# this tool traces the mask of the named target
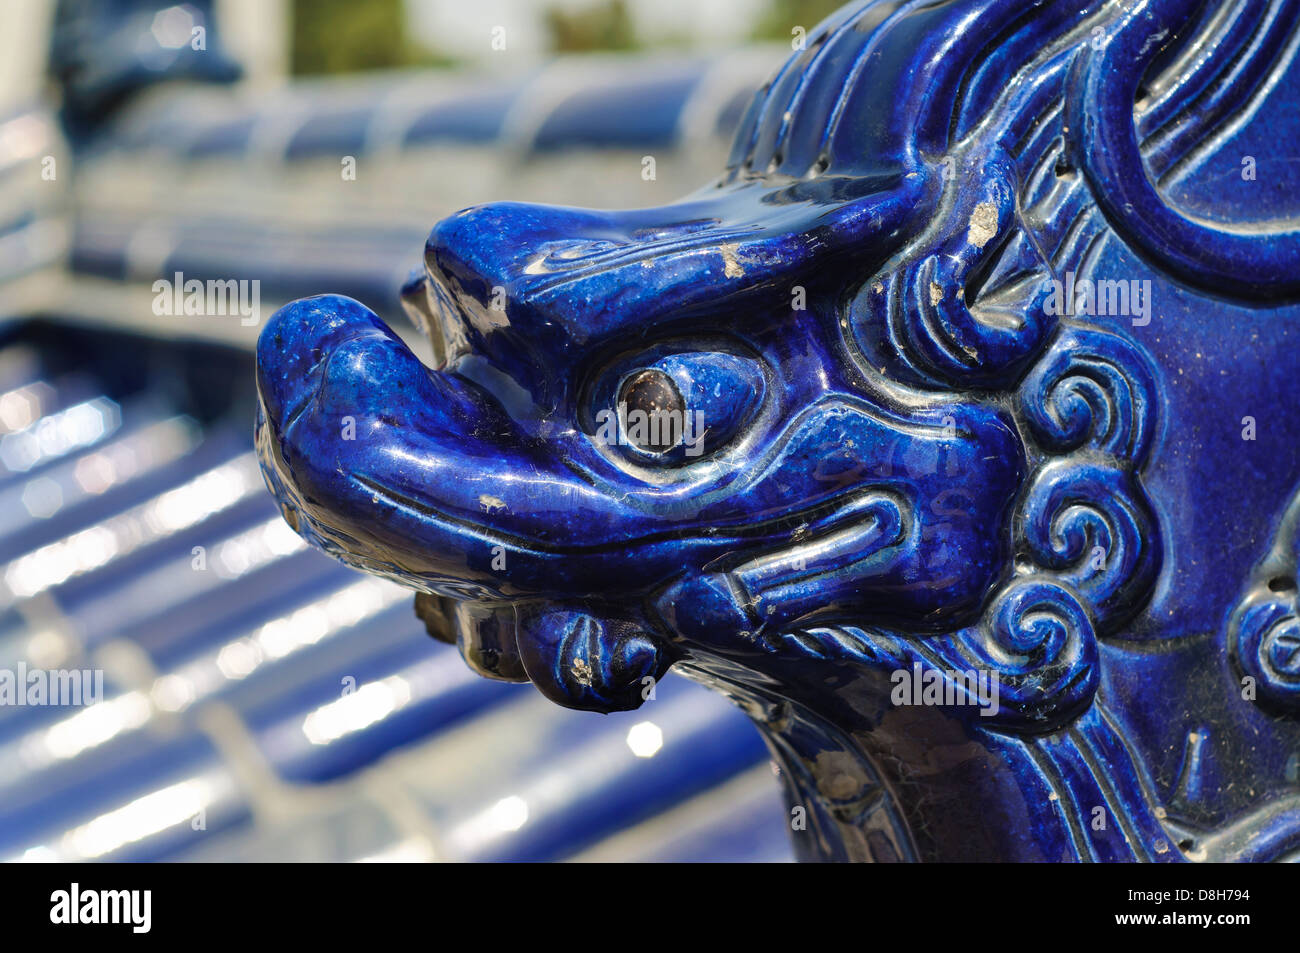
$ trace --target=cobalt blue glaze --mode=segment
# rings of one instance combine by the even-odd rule
[[[559,704],[602,712],[637,707],[670,666],[730,694],[755,720],[784,772],[796,851],[807,860],[1268,860],[1300,858],[1300,605],[1296,604],[1300,460],[1287,423],[1300,395],[1292,333],[1300,297],[1300,172],[1274,149],[1300,133],[1299,0],[1085,2],[1080,0],[851,3],[816,30],[748,107],[725,173],[711,186],[667,208],[610,212],[506,203],[470,208],[436,225],[403,300],[434,343],[433,371],[361,303],[334,295],[305,299],[277,312],[259,339],[257,441],[268,483],[298,533],[345,563],[410,585],[425,625],[488,677],[530,681]]]

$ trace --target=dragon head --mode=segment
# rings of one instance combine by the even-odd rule
[[[329,295],[295,302],[273,316],[258,342],[258,447],[269,484],[298,533],[347,563],[415,588],[419,615],[485,676],[529,681],[562,705],[604,711],[634,707],[673,662],[722,661],[756,684],[779,681],[771,657],[935,665],[948,654],[1001,672],[1006,725],[1040,731],[1079,711],[1098,686],[1096,638],[1129,620],[1160,570],[1159,528],[1138,476],[1152,440],[1155,399],[1148,364],[1123,335],[1063,318],[1051,305],[1054,281],[1087,265],[1103,237],[1117,231],[1190,280],[1215,283],[1217,266],[1248,296],[1295,278],[1242,265],[1234,248],[1184,268],[1178,242],[1157,243],[1148,233],[1201,227],[1187,218],[1152,224],[1147,198],[1106,183],[1127,162],[1174,162],[1167,140],[1151,134],[1177,97],[1159,71],[1184,69],[1170,44],[1196,4],[1174,0],[1118,5],[1072,0],[852,3],[820,26],[753,99],[720,179],[666,208],[611,212],[508,203],[469,208],[436,225],[403,299],[434,345],[432,368],[361,303]],[[1132,121],[1142,83],[1150,115]]]

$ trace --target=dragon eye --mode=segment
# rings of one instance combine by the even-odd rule
[[[610,411],[599,410],[596,421],[605,421],[596,432],[596,439],[607,446],[616,445],[638,462],[675,467],[720,450],[748,424],[764,399],[766,380],[760,362],[724,351],[697,351],[661,355],[626,374],[616,389],[617,432],[610,430]]]
[[[625,420],[648,423],[652,426],[629,426],[627,430],[629,442],[641,450],[653,453],[663,453],[678,445],[682,439],[682,422],[686,408],[680,392],[670,376],[658,368],[649,368],[634,373],[622,384],[618,399]]]

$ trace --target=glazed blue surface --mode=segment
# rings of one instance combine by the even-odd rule
[[[675,205],[622,213],[506,203],[470,208],[434,226],[404,302],[431,338],[438,365],[431,370],[362,303],[329,294],[296,302],[273,316],[258,342],[258,446],[268,483],[296,531],[343,562],[411,586],[430,633],[458,644],[471,667],[493,678],[530,681],[559,704],[601,712],[637,707],[671,666],[728,693],[753,717],[785,772],[796,852],[807,859],[1293,860],[1300,849],[1300,622],[1297,615],[1297,453],[1287,436],[1300,385],[1291,339],[1300,291],[1300,189],[1278,145],[1300,134],[1299,2],[947,2],[851,3],[816,30],[750,104],[721,178]],[[628,410],[682,411],[701,424],[663,448],[639,435]],[[911,678],[938,690],[898,693]]]

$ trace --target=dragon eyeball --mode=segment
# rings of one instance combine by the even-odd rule
[[[684,427],[673,427],[670,422],[683,420],[687,407],[673,379],[660,368],[648,368],[637,372],[625,379],[618,396],[618,405],[624,410],[623,420],[632,420],[635,414],[647,419],[666,418],[671,425],[637,429],[629,438],[638,449],[653,453],[662,453],[673,449],[684,440]]]
[[[695,351],[661,356],[626,373],[619,383],[615,400],[619,430],[618,445],[638,462],[665,465],[680,465],[714,453],[732,441],[754,417],[763,402],[767,381],[759,361],[720,351]]]

